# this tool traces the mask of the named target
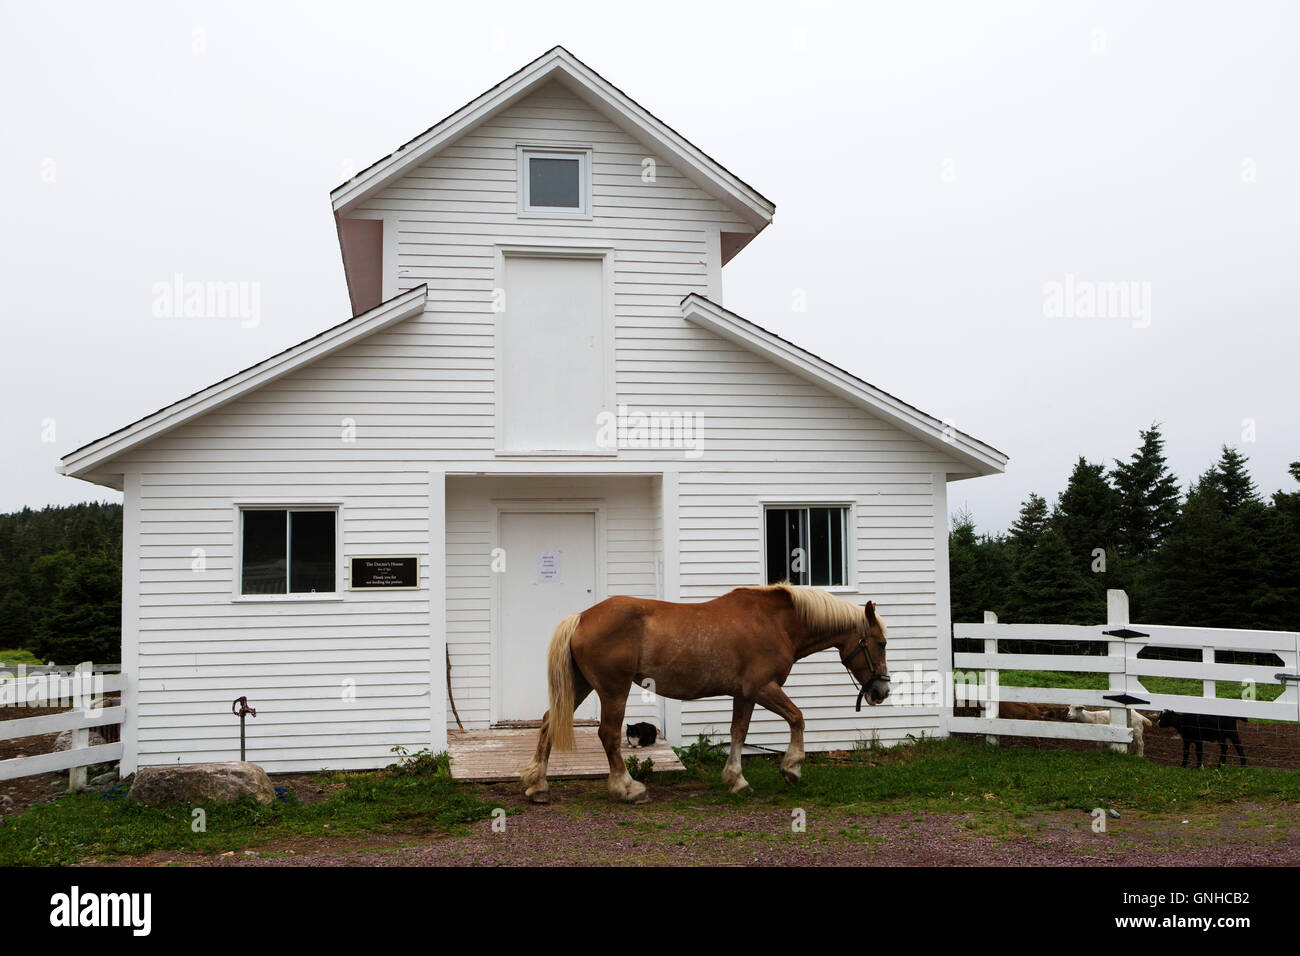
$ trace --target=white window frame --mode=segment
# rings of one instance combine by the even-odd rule
[[[766,564],[768,547],[766,514],[770,510],[806,510],[816,508],[841,509],[844,513],[844,525],[842,537],[842,557],[844,574],[844,583],[840,585],[807,585],[833,593],[858,593],[860,589],[857,584],[854,558],[856,541],[856,525],[855,502],[848,500],[805,499],[801,500],[782,499],[760,501],[759,506],[759,520],[761,545],[759,565],[760,585],[767,585],[767,569]]]
[[[343,505],[341,501],[299,500],[290,501],[258,499],[234,502],[234,532],[232,574],[232,603],[313,603],[342,601],[344,592],[340,575],[345,573],[343,554]],[[332,512],[335,517],[335,590],[330,592],[306,592],[278,594],[243,594],[242,588],[243,552],[244,541],[242,520],[244,512],[253,510],[316,511]],[[286,587],[289,587],[288,571],[286,567]],[[286,535],[292,522],[287,521]]]
[[[592,179],[591,175],[592,159],[592,147],[558,146],[553,145],[539,146],[519,144],[517,149],[518,215],[524,218],[592,219],[591,210]],[[531,158],[577,160],[579,171],[579,206],[575,208],[546,206],[534,207],[530,204],[529,187],[530,180],[528,163]]]

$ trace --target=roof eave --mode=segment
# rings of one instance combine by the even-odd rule
[[[944,451],[973,471],[975,475],[1002,474],[1009,459],[1004,453],[912,406],[726,309],[704,296],[692,293],[682,300],[681,307],[685,318],[737,344],[763,355],[790,371],[872,412],[927,443]],[[969,472],[953,472],[956,477],[973,477]]]
[[[688,174],[694,173],[725,198],[757,233],[771,223],[775,210],[774,204],[711,158],[562,47],[555,47],[505,80],[330,192],[335,215],[342,216],[408,169],[467,132],[503,108],[559,74],[581,85],[583,93],[599,98],[602,105],[633,126]]]
[[[201,415],[220,407],[301,367],[365,337],[421,312],[427,299],[427,286],[421,285],[393,297],[361,315],[355,316],[283,351],[75,450],[62,458],[56,467],[57,473],[100,483],[90,475],[115,458]]]

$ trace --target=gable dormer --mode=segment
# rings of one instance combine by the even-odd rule
[[[721,298],[720,269],[773,220],[772,203],[561,47],[556,47],[333,191],[332,199],[354,314],[423,281],[438,289],[440,275],[422,270],[430,257],[419,248],[422,221],[461,225],[461,231],[482,235],[486,229],[504,241],[582,233],[606,242],[635,225],[697,233],[701,251],[681,254],[698,260],[704,280],[682,289]],[[453,287],[461,280],[448,274]]]

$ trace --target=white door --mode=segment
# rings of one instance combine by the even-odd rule
[[[594,513],[530,512],[501,512],[500,517],[500,545],[504,550],[506,568],[499,581],[499,620],[497,630],[497,721],[539,721],[547,709],[547,652],[554,629],[563,618],[596,604],[596,522]],[[578,712],[579,718],[594,718],[598,712],[594,693]]]
[[[603,260],[592,258],[506,256],[505,308],[500,317],[501,340],[497,342],[501,394],[498,425],[502,447],[509,450],[598,451],[599,415],[604,409],[607,354],[603,307],[605,299]]]

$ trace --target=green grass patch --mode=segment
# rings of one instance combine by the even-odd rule
[[[1108,677],[1105,673],[1087,672],[1063,672],[1019,670],[1002,672],[1001,684],[1005,686],[1104,690],[1108,688]],[[1142,677],[1142,683],[1152,693],[1198,697],[1202,697],[1202,682],[1196,678]],[[1253,690],[1256,701],[1273,701],[1284,692],[1284,686],[1279,684],[1255,684]],[[1245,690],[1240,683],[1220,681],[1216,685],[1216,696],[1221,699],[1241,699]]]
[[[36,666],[46,663],[30,652],[22,649],[6,649],[0,651],[0,665],[9,666],[23,665]]]
[[[139,855],[158,850],[220,853],[285,839],[394,833],[434,835],[489,816],[493,808],[480,800],[475,791],[451,781],[445,755],[427,756],[420,754],[386,770],[329,774],[321,783],[338,788],[326,800],[309,806],[290,799],[264,806],[252,800],[206,807],[206,832],[193,832],[194,807],[181,805],[156,809],[125,800],[105,801],[96,793],[73,794],[7,818],[0,828],[0,866],[70,864],[89,857],[104,858]]]
[[[751,757],[745,760],[744,773],[760,799],[784,806],[868,807],[873,812],[993,812],[1018,816],[1048,810],[1087,810],[1097,807],[1169,812],[1242,800],[1300,803],[1300,772],[1236,766],[1196,771],[1157,764],[1135,756],[1104,751],[1076,751],[994,747],[983,743],[945,737],[864,752],[849,762],[837,763],[820,754],[810,755],[799,784],[789,787],[780,776],[777,758]],[[742,805],[755,798],[733,797],[722,787],[717,764],[688,764],[687,774],[710,785],[706,800]],[[694,793],[684,802],[698,804],[701,796]]]

